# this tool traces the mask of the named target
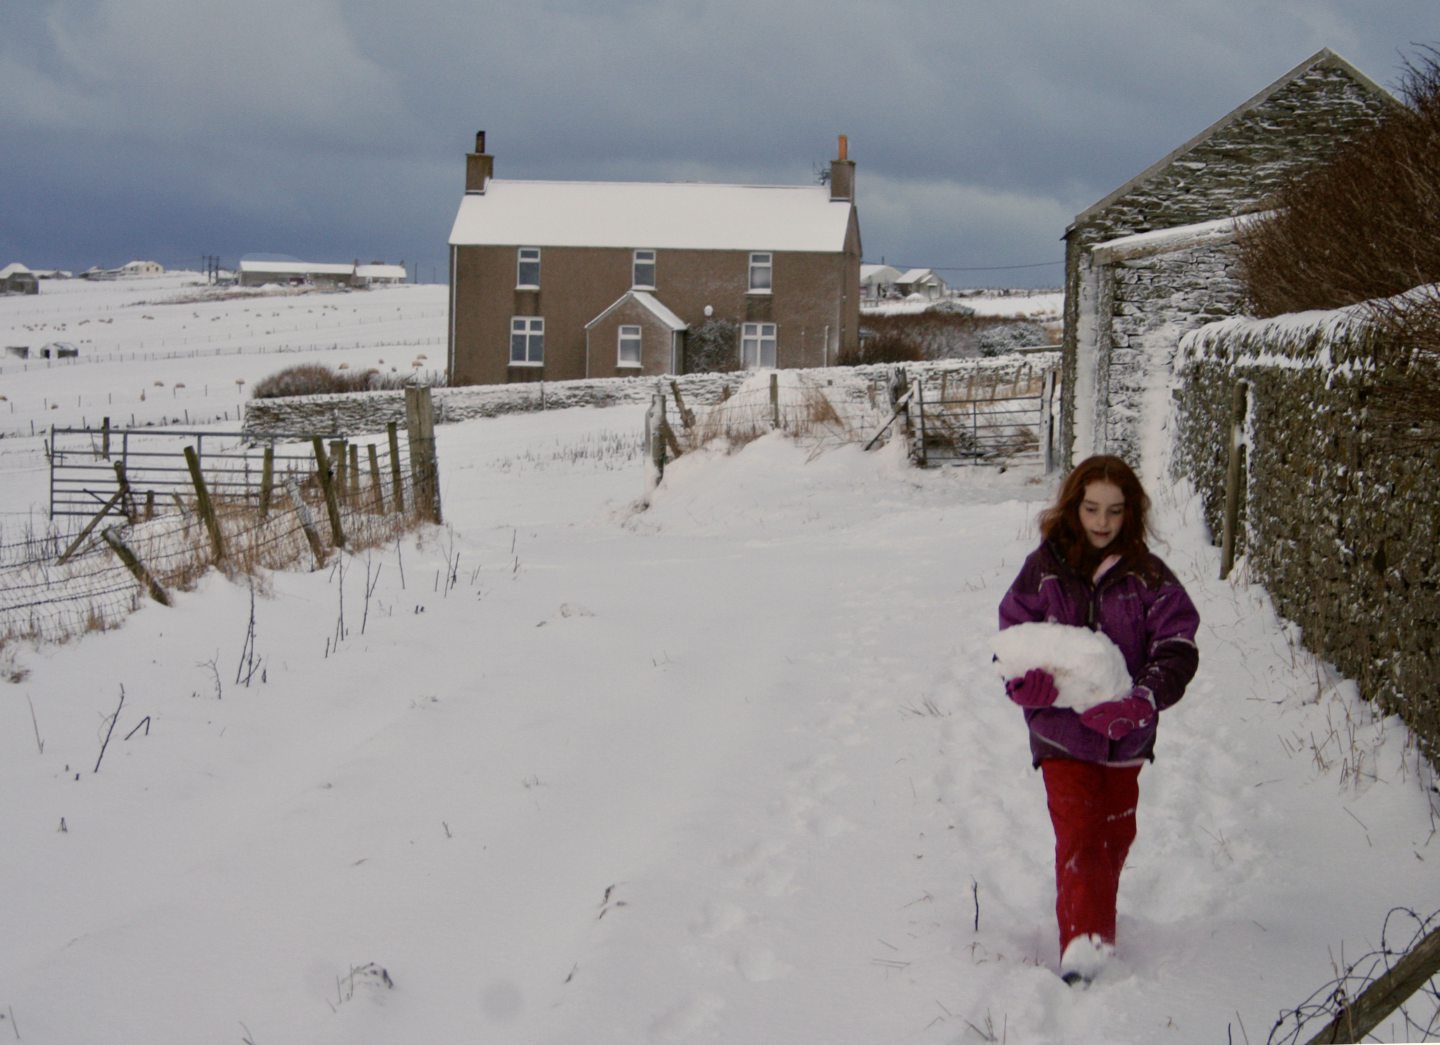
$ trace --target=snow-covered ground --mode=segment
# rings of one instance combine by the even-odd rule
[[[445,526],[315,573],[266,577],[252,610],[263,679],[235,681],[252,614],[249,588],[212,575],[170,609],[148,604],[117,630],[0,655],[0,1040],[64,1043],[640,1043],[1264,1042],[1274,1020],[1376,945],[1388,910],[1440,908],[1433,783],[1397,720],[1374,718],[1349,683],[1309,657],[1242,570],[1225,583],[1189,495],[1156,484],[1164,555],[1202,609],[1201,669],[1184,702],[1164,715],[1156,763],[1143,771],[1139,837],[1121,889],[1119,961],[1087,992],[1057,979],[1050,827],[1020,720],[989,665],[998,600],[1035,540],[1033,520],[1054,482],[1027,469],[912,471],[897,450],[813,449],[771,434],[732,454],[698,452],[675,461],[645,507],[639,406],[507,416],[438,429]],[[44,471],[0,455],[0,521],[44,511]],[[172,362],[188,389],[245,367],[258,378],[289,358],[192,356]],[[58,402],[57,423],[74,423],[77,367],[51,368],[25,392]],[[330,302],[314,295],[268,303],[284,314]],[[444,321],[425,314],[408,327],[418,343]],[[158,325],[190,305],[150,308]],[[433,287],[376,294],[403,303]],[[1413,1040],[1392,1020],[1380,1040]],[[243,311],[213,323],[237,334]],[[0,299],[3,329],[17,299]]]
[[[1015,291],[1006,294],[992,292],[962,293],[947,299],[972,310],[977,316],[1045,321],[1060,319],[1063,311],[1063,291]],[[908,314],[925,312],[936,303],[918,295],[913,295],[909,298],[863,304],[862,311],[866,314]]]

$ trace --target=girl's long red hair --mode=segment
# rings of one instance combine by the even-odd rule
[[[1120,530],[1105,552],[1119,554],[1126,559],[1142,558],[1148,551],[1146,538],[1150,531],[1149,517],[1150,501],[1133,469],[1118,456],[1097,455],[1084,460],[1072,470],[1063,482],[1055,502],[1040,514],[1039,525],[1042,539],[1053,543],[1072,566],[1079,567],[1091,550],[1080,522],[1079,511],[1088,484],[1099,481],[1111,483],[1121,491],[1124,501],[1124,515]]]

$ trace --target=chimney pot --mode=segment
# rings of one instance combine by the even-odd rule
[[[485,153],[485,143],[486,133],[483,129],[476,132],[476,142],[475,153],[480,154]]]
[[[840,134],[838,140],[838,159],[843,161],[848,159],[848,139],[846,134]]]

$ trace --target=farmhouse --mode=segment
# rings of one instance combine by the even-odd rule
[[[39,284],[36,275],[24,265],[18,262],[9,264],[0,270],[0,293],[35,294],[39,293]]]
[[[1067,230],[1063,356],[1065,400],[1061,444],[1074,460],[1096,452],[1116,453],[1140,464],[1143,419],[1162,409],[1179,337],[1190,330],[1241,311],[1243,299],[1234,264],[1237,220],[1264,212],[1266,197],[1287,180],[1323,162],[1356,133],[1375,124],[1398,101],[1333,52],[1322,50],[1077,216]]]
[[[887,264],[864,264],[860,268],[861,277],[860,284],[862,301],[878,301],[898,296],[895,284],[901,273],[898,269]]]
[[[949,292],[945,281],[929,268],[912,268],[899,275],[894,282],[899,293],[906,297],[917,295],[932,301],[940,300]]]
[[[735,340],[730,366],[809,367],[833,364],[840,353],[855,348],[858,332],[861,243],[854,197],[855,168],[842,135],[827,185],[776,186],[509,180],[495,178],[482,131],[468,160],[466,188],[451,233],[451,291],[448,370],[452,384],[481,384],[686,372],[686,346],[698,332]]]

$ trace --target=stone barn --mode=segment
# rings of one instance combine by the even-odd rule
[[[1093,453],[1115,453],[1155,476],[1165,464],[1163,441],[1144,439],[1146,423],[1165,416],[1173,359],[1181,335],[1206,323],[1240,313],[1244,302],[1235,267],[1236,219],[1264,212],[1266,197],[1288,179],[1323,162],[1356,133],[1375,124],[1396,99],[1327,48],[1306,60],[1224,117],[1078,215],[1065,233],[1066,253],[1061,444],[1071,464]]]

